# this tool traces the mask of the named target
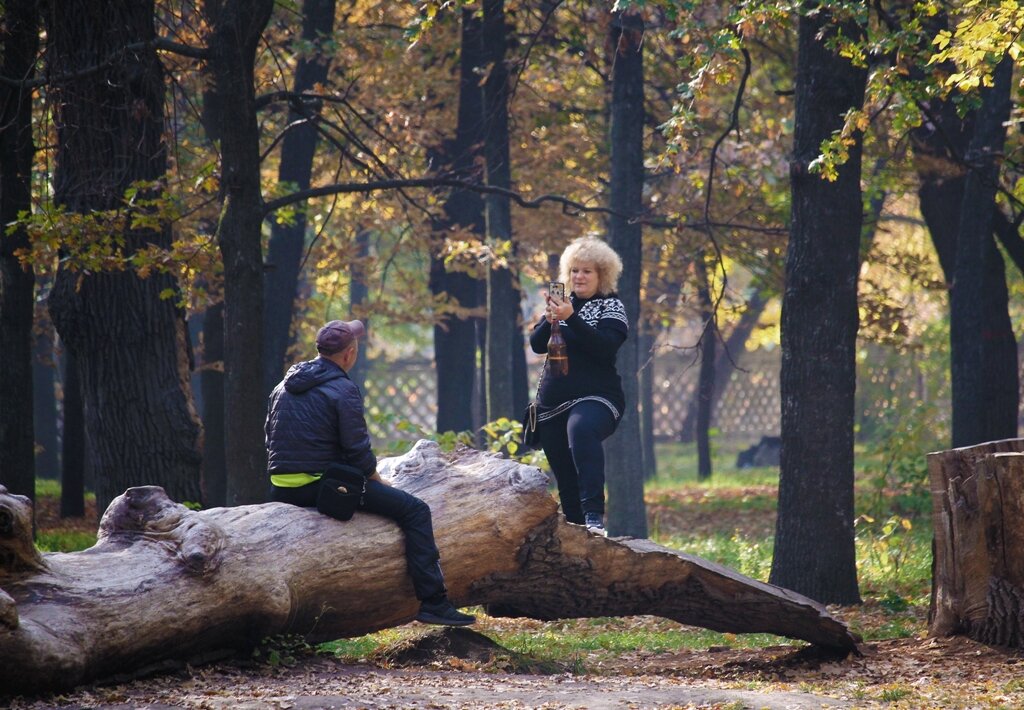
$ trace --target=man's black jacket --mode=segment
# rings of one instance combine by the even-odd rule
[[[370,477],[376,470],[376,458],[371,445],[364,414],[362,394],[343,369],[329,359],[318,358],[291,366],[281,384],[277,385],[270,396],[268,414],[265,426],[268,467],[271,474],[304,472],[309,473],[323,472],[330,463],[348,464]]]

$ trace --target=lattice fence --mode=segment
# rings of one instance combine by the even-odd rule
[[[896,418],[929,404],[930,425],[937,431],[948,431],[949,401],[950,396],[948,374],[943,363],[917,360],[912,356],[878,346],[866,346],[858,371],[856,418],[859,439],[864,440],[883,434]],[[763,435],[779,435],[781,410],[779,388],[780,350],[776,349],[739,353],[736,362],[739,368],[718,374],[730,379],[713,412],[712,425],[721,439],[756,442]],[[395,430],[404,421],[429,432],[434,429],[436,414],[436,379],[432,361],[419,360],[375,364],[366,378],[366,402],[373,435],[386,439],[410,438],[410,431]],[[699,367],[690,355],[668,352],[659,354],[649,366],[653,368],[654,434],[660,440],[673,440],[678,438],[696,388]],[[534,362],[531,366],[531,375],[536,375],[539,369]]]
[[[736,360],[737,367],[717,375],[728,378],[728,382],[712,414],[712,426],[717,429],[720,437],[757,440],[764,434],[778,434],[780,416],[778,351],[761,350],[753,353],[742,353]],[[652,362],[654,370],[653,401],[654,407],[654,435],[660,439],[677,439],[696,392],[700,364],[691,354],[660,353]]]
[[[408,360],[393,362],[376,361],[366,376],[364,401],[369,426],[373,435],[384,439],[411,438],[407,433],[395,431],[406,422],[427,430],[433,430],[436,423],[436,376],[433,362],[426,360]]]

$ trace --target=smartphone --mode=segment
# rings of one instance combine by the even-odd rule
[[[561,282],[550,282],[548,288],[549,297],[560,302],[565,301],[565,285]]]

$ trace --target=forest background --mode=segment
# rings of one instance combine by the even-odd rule
[[[2,215],[0,478],[13,492],[34,495],[35,478],[60,472],[66,515],[81,514],[86,480],[102,507],[131,484],[162,484],[175,500],[209,506],[263,501],[265,397],[290,363],[310,356],[315,328],[330,318],[364,317],[372,330],[360,381],[389,378],[385,363],[415,353],[434,356],[436,424],[423,433],[400,412],[376,421],[381,429],[491,446],[516,456],[517,417],[531,394],[523,335],[536,311],[536,295],[569,239],[589,232],[607,238],[625,259],[621,291],[635,333],[618,361],[632,407],[609,445],[609,527],[613,533],[647,535],[643,481],[655,471],[653,360],[680,353],[698,373],[678,432],[696,439],[700,474],[711,474],[714,408],[744,350],[779,349],[780,432],[782,449],[773,581],[829,603],[859,600],[854,555],[853,474],[857,443],[883,460],[883,489],[924,492],[923,452],[1017,435],[1019,402],[1020,268],[1024,265],[1015,66],[1020,15],[1013,7],[923,3],[864,4],[484,2],[480,3],[178,2],[45,3],[5,0],[0,157]],[[856,378],[857,366],[912,363],[913,386],[881,376]],[[825,502],[842,513],[823,521]]]

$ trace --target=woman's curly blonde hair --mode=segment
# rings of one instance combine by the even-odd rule
[[[585,236],[576,239],[569,244],[561,255],[559,265],[560,278],[571,290],[571,270],[573,266],[580,264],[592,264],[598,272],[598,282],[597,295],[607,295],[616,292],[618,280],[623,268],[621,258],[608,244],[599,238],[592,236]]]

